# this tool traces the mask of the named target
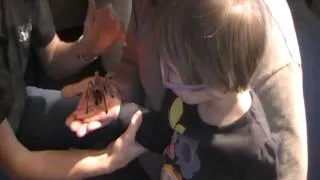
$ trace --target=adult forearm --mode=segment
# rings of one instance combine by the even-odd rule
[[[108,172],[109,167],[111,163],[107,163],[109,159],[107,154],[107,150],[93,151],[80,150],[58,151],[38,151],[32,152],[28,150],[19,143],[10,127],[9,123],[5,119],[0,125],[0,137],[1,141],[0,152],[0,164],[5,171],[14,179],[46,179],[78,179],[87,177],[100,175]]]
[[[107,173],[108,169],[106,161],[108,155],[103,151],[95,151],[73,150],[68,151],[48,151],[30,152],[25,158],[21,158],[16,160],[14,169],[12,172],[13,178],[32,179],[81,179],[89,177],[101,175]]]
[[[289,100],[291,95],[292,102],[291,105],[286,104],[287,108],[292,111],[293,116],[288,118],[288,124],[283,123],[283,124],[279,126],[284,132],[279,131],[278,133],[282,139],[282,145],[280,149],[281,154],[280,161],[283,168],[280,173],[282,173],[282,180],[295,179],[303,180],[307,179],[308,163],[308,154],[307,135],[306,118],[304,101],[303,94],[302,77],[302,73],[299,66],[291,66],[292,70],[295,70],[296,73],[292,75],[291,82],[283,80],[292,86],[288,86],[290,90],[283,92],[288,92],[291,90],[291,94],[286,96]],[[278,119],[281,121],[282,117]]]
[[[281,180],[303,180],[307,179],[308,161],[306,120],[302,84],[302,73],[298,65],[292,64],[283,69],[268,79],[264,86],[259,86],[255,89],[258,94],[266,112],[272,132],[278,137],[280,142],[279,152],[279,164],[278,168],[280,177]]]
[[[84,55],[85,53],[85,46],[83,42],[84,41],[79,41],[71,43],[68,43],[60,41],[56,46],[50,62],[49,69],[51,75],[55,78],[59,79],[75,73],[79,71],[86,66],[91,63],[93,59],[93,55],[90,55],[90,56],[89,60],[85,60],[84,58],[80,58],[79,54],[80,55]]]

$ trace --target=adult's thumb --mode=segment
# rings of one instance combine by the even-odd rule
[[[125,135],[129,138],[133,138],[135,139],[136,134],[143,120],[142,112],[140,110],[136,112],[133,116],[125,133]]]

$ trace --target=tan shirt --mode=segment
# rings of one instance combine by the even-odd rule
[[[280,166],[279,170],[281,179],[306,179],[307,169],[307,147],[306,124],[305,110],[303,93],[301,63],[301,59],[291,13],[286,0],[265,0],[266,3],[272,15],[269,18],[269,34],[266,51],[262,61],[252,81],[252,86],[257,93],[263,105],[272,130],[274,134],[280,136],[282,141],[280,149]],[[145,96],[145,105],[154,109],[159,110],[164,90],[161,81],[158,55],[153,46],[153,38],[156,34],[152,32],[151,28],[154,21],[157,8],[151,5],[149,0],[133,0],[132,6],[133,6],[130,24],[130,30],[128,34],[130,41],[124,61],[119,68],[119,82],[131,82],[129,83],[120,83],[121,89],[126,93],[126,98],[136,95],[142,85]]]

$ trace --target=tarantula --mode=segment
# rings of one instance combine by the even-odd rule
[[[102,103],[104,103],[104,108],[107,113],[108,110],[107,104],[106,100],[106,97],[110,96],[111,98],[120,97],[119,92],[119,90],[115,84],[112,80],[114,74],[108,73],[104,77],[100,76],[98,72],[95,72],[94,79],[89,82],[88,85],[85,96],[86,102],[86,112],[88,115],[89,111],[89,100],[93,100],[95,106],[99,106]]]

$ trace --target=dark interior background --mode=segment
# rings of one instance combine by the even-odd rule
[[[320,152],[320,135],[319,131],[320,127],[320,112],[318,108],[320,107],[320,84],[319,80],[320,74],[320,60],[319,62],[320,52],[319,50],[320,46],[320,0],[306,0],[307,7],[302,0],[288,0],[290,6],[292,11],[298,39],[303,66],[304,84],[304,91],[306,111],[307,118],[308,138],[309,167],[308,175],[308,180],[320,180],[320,172],[318,168],[320,164],[320,159],[317,154]]]

